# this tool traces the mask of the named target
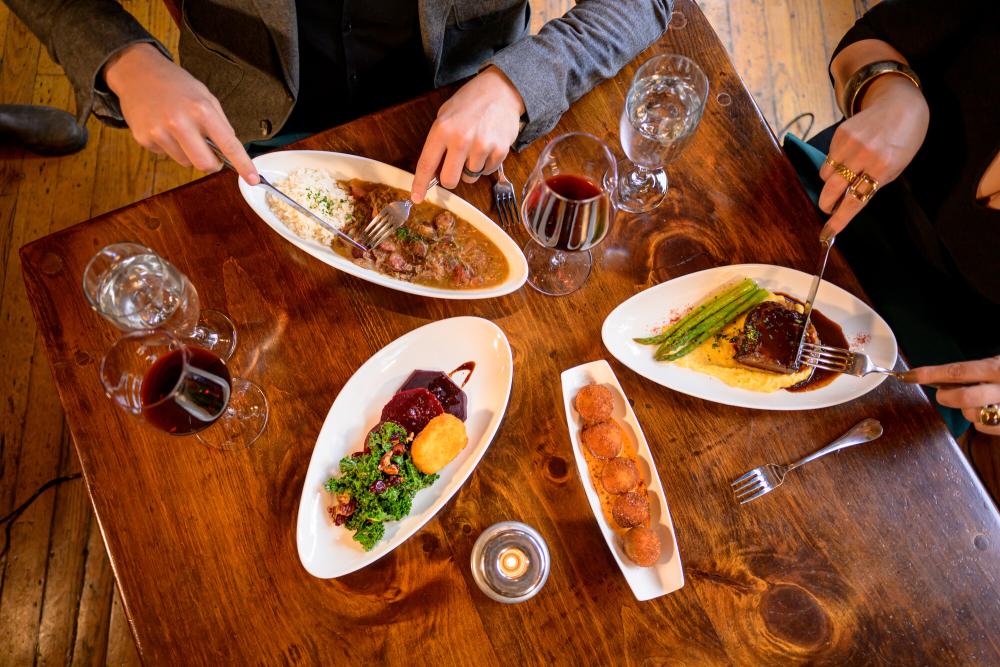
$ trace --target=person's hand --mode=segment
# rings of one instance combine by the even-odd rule
[[[111,59],[104,69],[104,79],[111,91],[118,96],[122,113],[134,137],[139,144],[157,154],[166,154],[179,163],[206,172],[217,171],[222,165],[204,138],[210,138],[237,169],[246,182],[254,186],[260,181],[255,168],[225,115],[219,102],[200,81],[162,55],[155,47],[146,43],[140,43],[125,48]]]
[[[463,174],[463,166],[472,172],[492,173],[498,167],[509,151],[519,131],[519,120],[525,109],[521,96],[507,77],[497,68],[491,66],[464,85],[440,107],[436,119],[429,132],[415,170],[411,198],[416,204],[424,199],[429,181],[438,173],[441,186],[450,189],[456,187],[460,180],[471,183],[478,179]]]
[[[921,92],[907,79],[894,75],[885,75],[875,80],[865,94],[859,111],[840,125],[832,137],[829,158],[847,167],[856,174],[864,173],[877,181],[879,187],[883,187],[897,177],[911,161],[925,139],[929,120],[928,106]],[[850,183],[829,164],[825,163],[819,173],[825,184],[819,198],[819,205],[822,210],[832,214],[824,228],[838,234],[864,206],[856,197],[845,193]]]
[[[926,384],[941,385],[936,395],[937,401],[943,406],[961,409],[964,417],[971,422],[978,431],[1000,437],[1000,426],[991,426],[983,424],[980,419],[980,411],[985,405],[1000,404],[1000,356],[985,359],[934,366],[918,367],[907,372],[902,376],[905,381]],[[950,387],[945,385],[969,385]]]

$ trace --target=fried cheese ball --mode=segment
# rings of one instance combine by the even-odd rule
[[[622,449],[623,443],[623,437],[621,428],[615,421],[603,421],[587,427],[581,433],[580,440],[594,456],[600,459],[610,459],[618,456]]]
[[[640,526],[632,528],[623,536],[623,548],[627,557],[638,565],[645,567],[653,566],[659,558],[661,551],[661,544],[657,533],[652,529]]]
[[[413,441],[411,449],[412,460],[416,468],[425,474],[436,473],[450,463],[466,445],[468,441],[465,425],[460,419],[448,413],[444,413],[432,418]]]
[[[613,399],[611,391],[602,385],[590,384],[581,389],[576,396],[574,404],[577,411],[585,423],[591,424],[607,420],[611,417],[613,409]]]
[[[603,487],[609,494],[618,495],[634,489],[639,480],[639,474],[635,464],[630,458],[616,457],[608,461],[602,469],[600,478]]]
[[[621,528],[630,528],[641,525],[647,522],[649,518],[649,503],[645,496],[633,491],[631,491],[616,497],[612,507],[612,516]]]

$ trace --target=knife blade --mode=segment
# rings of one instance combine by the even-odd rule
[[[271,184],[262,174],[258,174],[260,181],[259,185],[263,186],[272,192],[277,197],[297,211],[310,219],[323,228],[366,254],[370,251],[367,247],[327,222],[310,210],[303,206]],[[225,156],[217,145],[211,139],[205,139],[206,143],[211,147],[224,166],[238,174],[238,170]]]
[[[818,266],[813,279],[808,296],[805,303],[803,312],[804,316],[803,326],[798,343],[796,357],[796,364],[798,364],[802,354],[802,350],[807,334],[812,310],[825,269],[831,249],[834,243],[835,238],[834,234],[825,235],[826,227],[821,231],[820,240],[822,250]]]

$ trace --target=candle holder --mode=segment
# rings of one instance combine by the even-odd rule
[[[550,555],[544,538],[532,527],[519,522],[508,521],[495,524],[486,529],[478,538],[472,550],[471,565],[473,577],[480,589],[493,600],[507,604],[522,602],[534,596],[545,584],[550,570]]]

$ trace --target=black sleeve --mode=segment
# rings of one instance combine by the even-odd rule
[[[1000,4],[995,0],[891,0],[884,0],[858,20],[842,39],[834,51],[831,61],[846,47],[856,42],[867,39],[876,39],[888,43],[901,53],[919,74],[921,64],[948,48],[949,44],[968,32],[964,27],[970,22],[978,20],[995,20],[996,10],[989,7]]]

